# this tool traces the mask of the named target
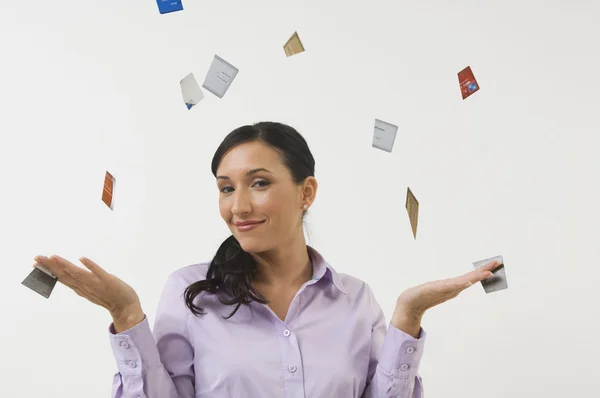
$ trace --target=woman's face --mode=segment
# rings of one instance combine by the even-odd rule
[[[314,196],[306,198],[306,188],[293,182],[290,172],[276,151],[259,141],[253,141],[236,146],[224,156],[217,170],[217,184],[219,191],[219,202],[220,214],[244,250],[251,253],[260,253],[274,248],[283,243],[294,239],[299,234],[303,236],[301,224],[302,206],[311,204]],[[247,225],[242,223],[253,223]]]

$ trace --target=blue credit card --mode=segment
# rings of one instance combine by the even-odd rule
[[[183,5],[181,0],[156,0],[158,5],[159,11],[162,14],[183,10]]]

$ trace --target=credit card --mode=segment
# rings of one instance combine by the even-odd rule
[[[57,282],[57,279],[51,272],[40,265],[37,265],[26,278],[22,281],[22,285],[27,287],[46,298],[49,298]]]
[[[414,195],[410,189],[411,188],[407,188],[406,207],[409,217],[414,237],[416,239],[417,230],[418,218],[419,203]]]
[[[284,50],[286,54],[288,57],[305,51],[305,49],[299,37],[297,32],[294,32],[290,38],[286,43],[284,46]]]
[[[467,67],[458,73],[458,78],[461,90],[463,100],[465,99],[474,93],[479,90],[479,86],[469,65]]]
[[[481,281],[481,283],[486,293],[490,293],[506,289],[508,288],[506,273],[502,256],[498,256],[478,261],[473,263],[474,268],[477,269],[491,262],[496,261],[500,261],[502,264],[492,271],[494,275],[488,278]]]
[[[164,14],[183,10],[183,7],[182,0],[156,0],[159,10],[160,14]]]
[[[202,87],[219,98],[222,98],[228,90],[239,70],[235,67],[217,55],[215,55],[205,79]]]
[[[179,82],[180,84],[183,98],[188,110],[200,102],[204,97],[204,95],[193,74],[192,72]]]
[[[375,122],[373,138],[372,147],[389,152],[392,152],[393,147],[397,132],[398,126],[388,123],[378,119],[375,119]]]
[[[102,201],[112,210],[114,210],[114,200],[113,202],[114,194],[114,190],[116,183],[115,179],[107,170],[106,172],[103,189],[102,196]]]

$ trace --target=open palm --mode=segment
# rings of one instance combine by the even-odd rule
[[[412,314],[418,317],[422,316],[427,310],[442,303],[458,296],[461,292],[474,284],[479,282],[493,275],[492,271],[502,264],[499,262],[493,261],[475,270],[459,276],[447,279],[432,281],[406,289],[398,298],[397,305],[407,310]]]

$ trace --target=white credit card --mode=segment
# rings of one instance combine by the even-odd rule
[[[183,98],[188,110],[200,102],[204,97],[204,95],[192,72],[180,81],[180,84]]]
[[[388,123],[378,119],[375,119],[375,123],[374,130],[372,147],[389,152],[393,152],[392,151],[398,128],[398,126]]]
[[[228,90],[239,71],[238,69],[220,57],[215,54],[209,70],[206,76],[202,87],[219,98],[222,98]]]

